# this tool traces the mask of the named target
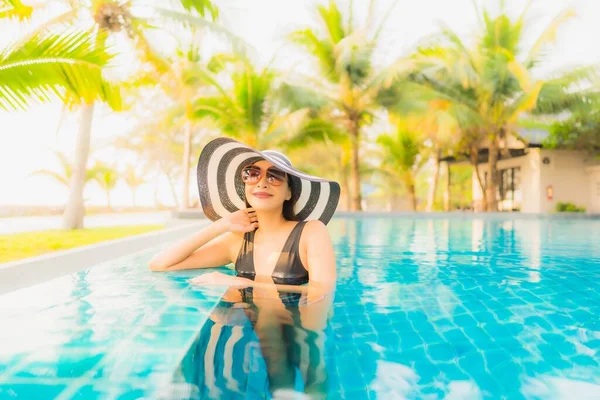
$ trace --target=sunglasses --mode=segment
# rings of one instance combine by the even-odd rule
[[[259,167],[254,165],[250,165],[243,168],[241,172],[242,181],[246,184],[250,185],[254,185],[258,183],[263,176],[263,170]],[[287,177],[286,173],[277,169],[273,167],[271,167],[266,170],[266,175],[267,181],[270,185],[275,186],[280,186],[286,181]]]

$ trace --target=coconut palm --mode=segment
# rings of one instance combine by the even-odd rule
[[[92,179],[105,191],[107,203],[107,206],[110,210],[111,206],[110,197],[110,193],[114,188],[118,182],[119,178],[119,175],[117,171],[113,166],[100,163],[97,163],[94,169],[96,172]]]
[[[73,169],[71,164],[68,159],[65,153],[58,151],[54,151],[55,154],[60,164],[60,171],[54,171],[45,169],[37,170],[31,173],[31,175],[36,175],[47,176],[53,178],[54,180],[68,188],[73,173]],[[94,178],[98,171],[94,168],[86,169],[85,183],[87,183]]]
[[[415,186],[417,172],[423,166],[427,159],[424,155],[424,135],[408,129],[409,125],[405,121],[397,120],[395,123],[395,132],[378,136],[377,141],[382,151],[381,173],[399,177],[407,190],[413,211],[417,210],[417,200]]]
[[[167,58],[168,69],[153,70],[140,74],[136,80],[132,82],[132,87],[136,89],[149,87],[156,88],[162,97],[159,107],[148,103],[147,107],[156,109],[157,117],[152,120],[160,127],[174,134],[183,134],[182,172],[183,178],[182,200],[181,205],[183,209],[188,208],[191,152],[194,136],[203,131],[197,117],[195,104],[204,97],[216,94],[214,88],[218,87],[216,75],[233,56],[219,54],[206,60],[202,58],[200,51],[201,36],[196,32],[192,32],[190,40],[182,41],[171,57]],[[148,95],[144,92],[143,97]]]
[[[320,77],[288,85],[284,98],[288,100],[290,105],[298,109],[307,108],[316,111],[326,119],[343,127],[349,139],[351,148],[351,172],[352,210],[361,210],[360,175],[360,150],[363,127],[370,124],[382,106],[401,114],[405,109],[408,90],[401,90],[399,85],[410,85],[402,79],[413,67],[412,61],[402,59],[390,66],[378,70],[373,64],[373,56],[384,21],[378,26],[373,26],[371,12],[374,8],[374,1],[370,1],[369,12],[364,26],[355,26],[352,15],[352,3],[346,19],[335,2],[331,0],[328,5],[317,5],[319,30],[307,28],[293,32],[290,36],[291,41],[302,48],[318,63]]]
[[[549,112],[559,109],[561,105],[572,104],[583,97],[583,92],[567,91],[570,85],[581,80],[581,76],[563,76],[550,80],[533,80],[531,72],[542,61],[541,52],[554,37],[561,24],[573,16],[573,12],[568,10],[558,15],[534,43],[527,53],[522,52],[527,8],[518,18],[512,19],[503,11],[499,16],[493,17],[485,10],[481,15],[481,34],[473,47],[469,47],[457,34],[448,29],[444,29],[441,42],[426,49],[425,55],[431,63],[420,76],[428,87],[438,92],[440,98],[452,102],[463,132],[469,137],[464,142],[474,150],[481,143],[487,144],[489,151],[489,172],[485,188],[479,177],[486,194],[487,210],[497,211],[497,169],[498,153],[508,133],[513,133],[523,115],[540,107]]]
[[[280,102],[276,73],[268,67],[261,69],[256,69],[246,58],[231,64],[230,87],[222,85],[214,78],[211,83],[216,93],[212,96],[203,96],[194,103],[196,119],[203,119],[208,118],[213,121],[222,133],[240,140],[251,146],[261,148],[290,146],[293,142],[296,147],[303,141],[311,140],[318,136],[323,137],[323,133],[328,131],[330,127],[328,123],[309,117],[309,111],[304,109],[295,111],[287,110]]]
[[[136,191],[137,187],[145,183],[146,182],[145,178],[138,173],[133,165],[128,165],[125,172],[124,179],[125,182],[132,192],[132,204],[134,208],[136,205]]]
[[[235,42],[236,38],[213,22],[218,17],[218,9],[211,0],[191,1],[187,0],[173,1],[167,3],[170,8],[155,6],[150,7],[142,1],[122,0],[67,0],[68,8],[66,12],[44,23],[41,29],[52,29],[58,25],[86,25],[90,27],[90,31],[100,33],[94,36],[95,47],[102,48],[108,36],[114,36],[122,34],[132,42],[136,49],[140,60],[151,65],[157,70],[168,69],[169,65],[152,48],[146,38],[145,32],[153,27],[177,24],[179,26],[199,26],[224,35]],[[82,228],[84,211],[82,197],[84,171],[88,155],[94,106],[94,102],[86,102],[82,110],[82,118],[77,140],[75,170],[73,177],[68,204],[65,210],[64,221],[65,229]],[[16,9],[23,10],[18,0],[3,0]],[[150,9],[150,17],[138,16],[137,11]],[[30,12],[26,10],[21,14],[31,16]],[[42,8],[47,3],[41,3]]]

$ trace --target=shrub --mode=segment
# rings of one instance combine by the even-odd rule
[[[568,202],[558,202],[556,205],[556,211],[559,212],[584,212],[586,211],[584,207],[579,207],[572,203]]]

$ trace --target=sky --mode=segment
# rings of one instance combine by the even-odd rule
[[[79,117],[78,112],[67,112],[61,124],[61,103],[34,105],[26,112],[0,112],[0,205],[63,205],[66,201],[69,190],[47,177],[31,174],[41,169],[57,170],[59,165],[54,152],[58,150],[72,156]],[[256,63],[265,65],[271,62],[279,69],[292,71],[305,70],[308,60],[285,44],[285,33],[314,23],[315,17],[314,5],[319,1],[307,0],[218,0],[224,24],[253,47],[251,54]],[[376,56],[381,65],[407,53],[420,39],[436,33],[443,24],[465,37],[476,31],[478,23],[472,0],[399,0],[392,12],[381,35],[381,46]],[[562,27],[552,51],[546,56],[544,68],[536,72],[540,78],[570,67],[600,63],[600,54],[592,39],[600,37],[600,0],[534,0],[528,15],[531,28],[527,33],[527,38],[535,38],[561,10],[571,6],[578,15]],[[113,113],[103,107],[96,107],[92,130],[92,158],[115,164],[122,170],[126,164],[136,165],[135,158],[124,158],[122,154],[116,154],[109,144],[115,137],[128,134],[138,123],[131,115]],[[162,204],[173,205],[173,200],[166,179],[160,178],[138,187],[137,205],[154,206],[155,190]],[[131,206],[131,191],[121,181],[110,196],[113,206]],[[92,182],[86,188],[84,195],[88,205],[105,205],[105,194]],[[12,38],[17,37],[20,31],[14,24],[0,24],[0,46],[4,46]],[[360,21],[366,18],[368,1],[354,0],[354,18]],[[506,9],[518,16],[528,2],[526,0],[505,0]],[[375,17],[381,19],[393,0],[378,0]],[[131,71],[131,57],[119,57],[115,71]],[[477,3],[493,12],[498,9],[499,0],[481,0]],[[193,149],[192,155],[195,159],[202,149]]]

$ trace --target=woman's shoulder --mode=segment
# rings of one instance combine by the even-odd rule
[[[326,235],[328,236],[329,232],[326,226],[322,221],[318,220],[312,220],[308,221],[305,221],[301,237],[301,242],[307,243],[320,240]]]
[[[327,227],[326,226],[322,221],[318,220],[311,220],[305,222],[305,225],[304,229],[314,233],[328,233]]]

